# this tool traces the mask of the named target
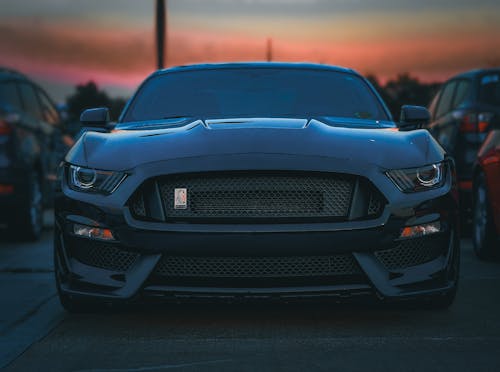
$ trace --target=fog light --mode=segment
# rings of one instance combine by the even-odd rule
[[[404,228],[401,233],[400,238],[409,238],[425,236],[440,232],[440,221],[436,221],[431,223],[427,224],[413,226],[409,226]]]
[[[111,230],[107,229],[89,226],[77,224],[74,224],[73,229],[74,234],[78,236],[83,237],[102,240],[110,241],[115,240]]]

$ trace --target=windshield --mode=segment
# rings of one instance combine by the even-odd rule
[[[481,77],[481,82],[479,94],[479,98],[480,102],[486,103],[491,105],[500,106],[500,74],[489,74]]]
[[[341,117],[377,120],[389,120],[380,101],[363,79],[353,74],[328,70],[259,68],[247,69],[213,69],[178,72],[173,72],[152,77],[139,90],[124,116],[122,122],[158,120],[169,118],[192,117],[207,119],[213,118],[270,117],[295,117],[299,118],[322,117]]]

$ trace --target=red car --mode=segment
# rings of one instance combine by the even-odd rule
[[[489,259],[500,256],[500,150],[500,118],[495,125],[495,129],[491,130],[478,153],[477,162],[473,184],[474,195],[473,206],[473,237],[474,249],[477,256],[482,259]]]

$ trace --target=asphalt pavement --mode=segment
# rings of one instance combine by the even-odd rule
[[[65,313],[58,303],[52,274],[51,231],[48,227],[39,243],[19,243],[0,234],[0,364],[8,371],[203,371],[389,371],[500,371],[500,262],[484,263],[474,257],[469,239],[462,241],[461,279],[456,301],[450,309],[442,311],[380,305],[367,302],[343,305],[321,302],[296,304],[262,303],[230,304],[149,304],[96,314],[72,315]]]

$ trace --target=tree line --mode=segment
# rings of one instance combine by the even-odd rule
[[[414,77],[407,73],[403,73],[398,75],[396,78],[388,80],[384,85],[380,84],[376,76],[372,75],[368,75],[367,78],[372,84],[385,102],[396,121],[399,120],[400,110],[402,105],[414,105],[427,107],[440,87],[442,83],[438,82],[426,83],[421,82],[418,78]]]

